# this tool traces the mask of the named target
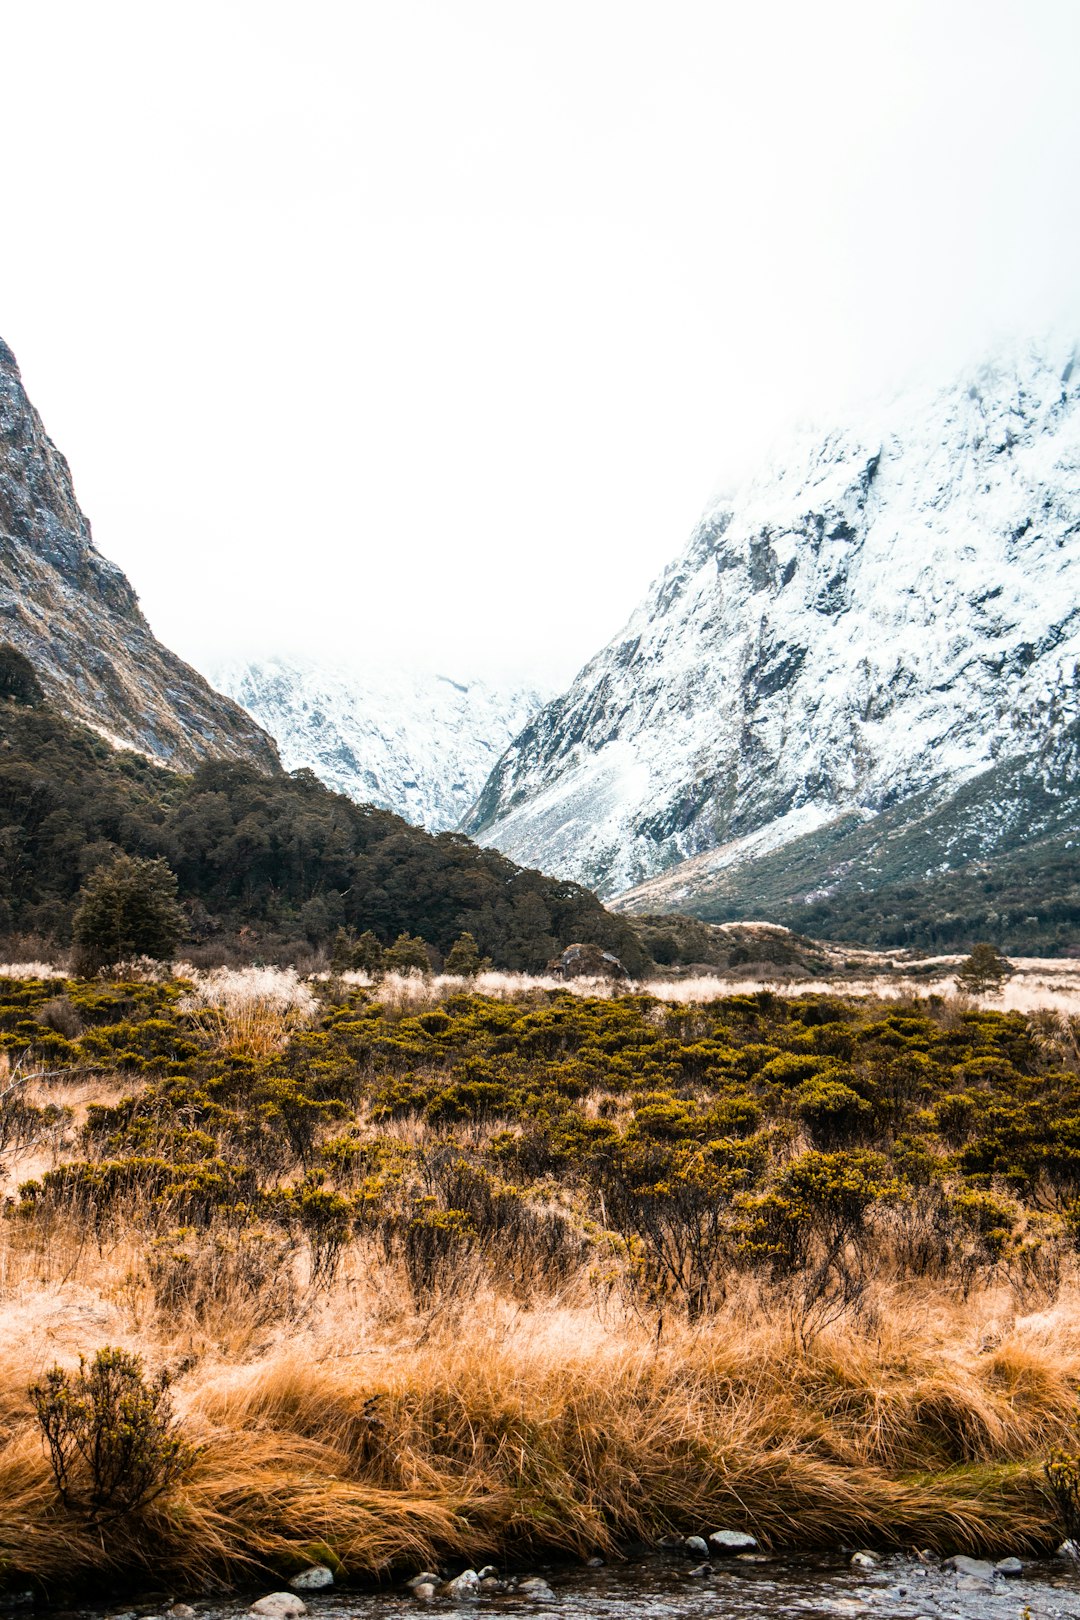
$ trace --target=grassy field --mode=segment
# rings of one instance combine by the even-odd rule
[[[0,1161],[6,1190],[0,1245],[0,1566],[11,1585],[166,1580],[179,1590],[322,1560],[358,1578],[445,1560],[604,1552],[669,1533],[745,1527],[771,1545],[867,1544],[1008,1552],[1051,1546],[1063,1530],[1043,1469],[1050,1452],[1079,1450],[1080,1081],[1076,1023],[1064,1012],[1004,1011],[947,998],[760,991],[699,1000],[685,983],[656,994],[582,994],[536,980],[303,982],[274,970],[114,982],[0,976]],[[70,1370],[105,1346],[141,1355],[147,1378],[168,1372],[179,1432],[193,1451],[168,1488],[133,1512],[90,1497],[78,1480],[62,1502],[28,1390],[55,1364]]]

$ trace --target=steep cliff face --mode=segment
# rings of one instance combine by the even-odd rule
[[[67,463],[46,434],[40,418],[26,396],[13,354],[0,340],[0,641],[15,645],[30,658],[50,701],[58,711],[90,726],[113,743],[138,750],[177,769],[188,770],[208,757],[246,760],[269,772],[281,769],[273,742],[253,720],[153,637],[125,574],[95,549],[88,522],[77,504]]]
[[[276,658],[257,662],[224,664],[209,671],[217,686],[234,698],[275,738],[287,769],[307,767],[329,786],[359,802],[376,804],[436,833],[456,827],[506,746],[542,704],[541,693],[530,687],[380,669],[365,671],[319,665],[309,660]]]
[[[667,570],[623,632],[517,738],[494,771],[463,827],[520,860],[618,894],[697,856],[703,872],[754,861],[844,820],[868,821],[920,794],[940,805],[965,782],[1011,759],[1039,756],[1078,713],[1080,652],[1080,370],[1070,345],[1043,344],[1000,358],[948,387],[906,395],[857,428],[805,436],[778,462],[707,514],[680,560]],[[692,907],[697,879],[692,867],[669,895]],[[706,853],[726,849],[732,860],[716,862]]]

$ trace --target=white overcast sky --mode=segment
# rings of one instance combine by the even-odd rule
[[[308,0],[304,3],[0,0],[4,142],[0,325],[52,436],[68,456],[99,547],[126,569],[159,636],[195,662],[276,651],[565,678],[617,630],[655,573],[680,550],[704,502],[795,418],[831,414],[915,364],[949,365],[1000,333],[1043,325],[1080,307],[1080,0],[711,0]]]

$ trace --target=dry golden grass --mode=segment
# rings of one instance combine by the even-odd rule
[[[530,1549],[581,1554],[614,1549],[620,1540],[743,1524],[768,1543],[806,1546],[844,1542],[1002,1552],[1048,1545],[1058,1533],[1040,1466],[1051,1445],[1076,1450],[1080,1319],[1071,1287],[1050,1311],[1017,1319],[1002,1290],[959,1303],[948,1295],[880,1287],[870,1309],[831,1325],[807,1346],[766,1300],[742,1298],[702,1323],[664,1328],[613,1303],[602,1313],[584,1282],[527,1310],[472,1281],[418,1318],[398,1277],[359,1245],[329,1292],[304,1295],[294,1316],[244,1332],[237,1299],[203,1322],[159,1313],[138,1274],[138,1233],[116,1234],[101,1251],[58,1225],[46,1241],[8,1226],[0,1267],[5,1301],[0,1312],[0,1557],[24,1577],[83,1579],[150,1568],[181,1583],[326,1557],[356,1574],[424,1564],[446,1557],[523,1557]],[[204,1448],[190,1476],[139,1520],[114,1524],[104,1536],[59,1506],[26,1396],[28,1383],[56,1358],[65,1364],[107,1342],[142,1351],[149,1365],[184,1369],[175,1389],[184,1428]]]
[[[294,969],[265,968],[220,969],[196,978],[193,989],[180,1005],[194,1027],[210,1039],[216,1050],[226,1055],[263,1059],[283,1050],[291,1036],[311,1022],[319,1006],[313,990],[299,979]]]

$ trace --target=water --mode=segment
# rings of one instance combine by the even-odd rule
[[[1061,1560],[1027,1564],[1021,1578],[994,1579],[992,1592],[963,1590],[957,1575],[902,1556],[884,1559],[874,1571],[854,1570],[838,1556],[735,1559],[715,1564],[710,1578],[692,1578],[685,1560],[655,1558],[593,1570],[567,1566],[532,1567],[550,1583],[556,1599],[533,1600],[522,1595],[484,1595],[472,1602],[416,1599],[408,1590],[303,1594],[312,1620],[464,1620],[647,1620],[813,1620],[817,1617],[864,1616],[866,1620],[1075,1620],[1080,1620],[1080,1568]],[[67,1609],[66,1620],[148,1620],[168,1616],[168,1604],[153,1608],[141,1603],[122,1609]],[[192,1603],[199,1620],[243,1620],[253,1599],[274,1589],[270,1585],[244,1599]]]

